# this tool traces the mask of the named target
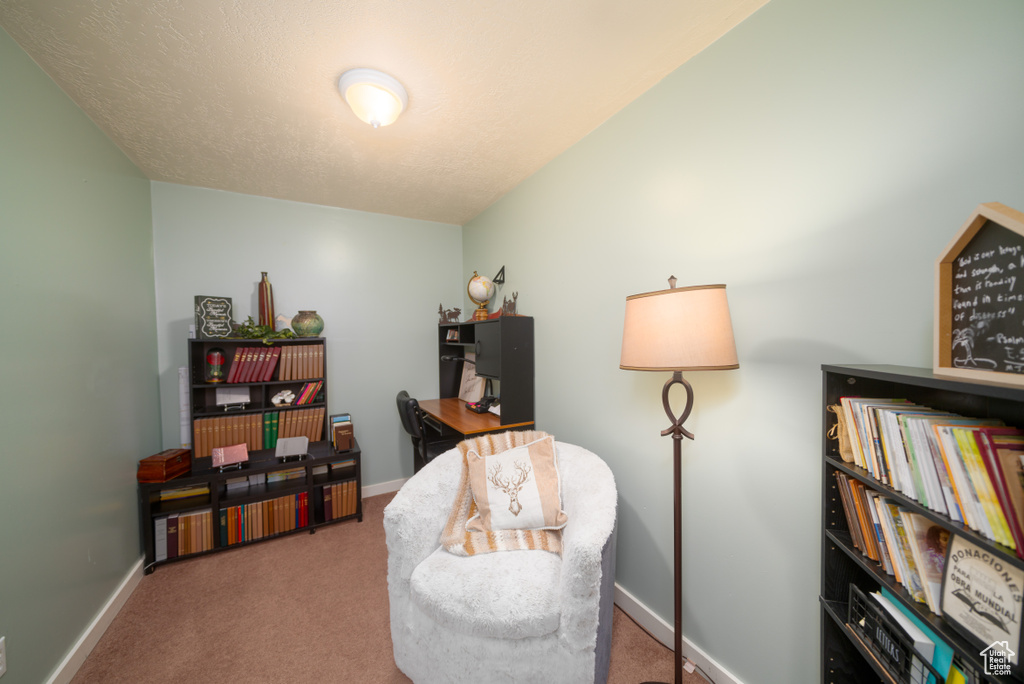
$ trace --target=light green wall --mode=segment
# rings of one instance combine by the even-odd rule
[[[464,227],[464,273],[492,274],[504,263],[508,281],[497,300],[517,290],[519,311],[536,317],[538,422],[559,438],[586,445],[609,461],[621,492],[617,582],[672,624],[672,529],[671,440],[658,435],[668,425],[659,397],[668,374],[624,372],[617,368],[625,296],[666,287],[670,273],[682,284],[727,283],[741,366],[739,371],[691,373],[696,408],[687,423],[697,438],[683,445],[683,633],[744,682],[811,682],[818,678],[821,449],[820,364],[851,362],[931,365],[933,262],[977,204],[994,200],[1024,210],[1024,4],[1014,0],[970,2],[774,0]]]
[[[152,230],[149,181],[28,57],[7,34],[0,29],[0,282],[5,301],[5,333],[0,340],[0,432],[5,436],[0,463],[0,636],[6,636],[8,668],[2,684],[37,684],[48,677],[140,557],[135,476],[136,462],[160,448]]]
[[[440,303],[450,308],[461,302],[461,227],[164,183],[152,183],[156,261],[160,376],[164,445],[170,447],[180,443],[177,368],[187,365],[187,337],[196,294],[232,297],[236,322],[258,317],[257,283],[265,270],[273,286],[276,312],[290,316],[307,309],[315,310],[324,318],[328,360],[329,412],[350,412],[363,455],[363,485],[379,484],[412,475],[412,448],[398,420],[395,396],[402,389],[423,398],[437,397],[437,310]]]

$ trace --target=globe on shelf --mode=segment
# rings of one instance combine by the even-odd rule
[[[469,298],[479,307],[474,311],[473,320],[487,320],[488,316],[488,310],[487,306],[489,301],[493,296],[496,288],[493,282],[484,276],[479,276],[475,270],[472,278],[468,281],[467,291]]]

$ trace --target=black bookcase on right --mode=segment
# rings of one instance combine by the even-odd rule
[[[1024,427],[1024,390],[976,383],[961,382],[937,377],[928,369],[884,365],[844,366],[823,365],[822,443],[823,453],[823,492],[821,572],[821,681],[831,684],[857,684],[900,681],[865,646],[848,624],[848,605],[851,583],[863,592],[875,592],[884,587],[952,647],[955,655],[983,681],[1005,683],[1019,681],[1009,676],[986,676],[978,647],[966,640],[943,619],[918,602],[877,563],[864,556],[855,547],[843,509],[836,478],[837,471],[897,501],[899,505],[921,515],[994,554],[1005,563],[1024,569],[1024,563],[1011,549],[992,542],[945,516],[932,511],[912,499],[876,480],[865,470],[843,461],[838,452],[838,443],[826,436],[838,419],[826,407],[839,403],[842,396],[906,399],[914,403],[977,418],[998,418],[1010,426]]]
[[[464,363],[460,360],[467,352],[474,353],[476,374],[491,381],[494,392],[500,395],[500,417],[502,426],[534,421],[534,318],[526,316],[501,316],[493,319],[439,325],[439,398],[459,397]]]

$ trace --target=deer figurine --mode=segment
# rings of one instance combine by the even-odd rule
[[[445,310],[443,304],[439,304],[439,309],[440,323],[458,323],[461,313],[461,309],[457,308]]]
[[[490,470],[488,479],[493,485],[508,494],[510,501],[509,510],[514,516],[518,516],[522,509],[518,496],[520,490],[528,479],[531,470],[529,464],[514,461],[515,473],[513,477],[503,477],[501,473],[503,467],[500,463]]]

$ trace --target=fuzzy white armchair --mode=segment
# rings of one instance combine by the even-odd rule
[[[440,537],[453,505],[462,472],[462,456],[456,448],[439,455],[405,484],[385,510],[391,628],[395,661],[399,668],[417,684],[522,684],[528,682],[570,684],[603,684],[607,678],[611,639],[617,493],[611,471],[598,456],[578,446],[555,442],[563,508],[569,520],[562,532],[562,555],[540,550],[500,551],[472,556],[455,556],[440,545]]]

